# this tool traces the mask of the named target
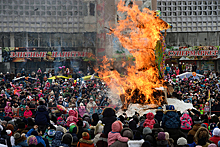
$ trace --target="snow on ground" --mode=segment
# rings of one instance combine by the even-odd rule
[[[136,112],[137,112],[141,115],[145,114],[149,112],[151,112],[155,114],[158,106],[153,104],[146,105],[138,104],[131,104],[128,106],[128,110],[124,113],[126,113],[128,117],[132,117],[135,113]],[[190,103],[184,103],[184,102],[179,100],[175,98],[167,98],[168,105],[174,105],[175,109],[182,112],[190,108],[193,108],[193,105]],[[119,110],[117,114],[117,116],[121,115],[125,112],[121,110]],[[164,112],[166,106],[164,104],[163,108]]]

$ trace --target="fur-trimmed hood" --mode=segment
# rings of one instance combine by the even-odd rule
[[[15,139],[15,143],[17,146],[17,144],[22,142],[26,140],[27,138],[24,136],[19,137],[21,138]]]
[[[102,132],[104,128],[104,126],[100,123],[99,123],[95,126],[94,135],[95,135],[99,133],[103,133]]]
[[[110,107],[107,107],[103,109],[102,113],[103,117],[108,117],[115,116],[116,112],[116,110],[115,109]]]
[[[91,140],[86,140],[82,138],[79,140],[80,143],[93,144],[93,141]]]
[[[167,110],[163,113],[166,114],[168,112],[177,112],[177,110]]]
[[[209,139],[210,138],[208,129],[203,127],[200,127],[197,131],[194,137],[195,137],[196,144],[198,144],[198,140],[202,138],[205,138],[206,139],[206,143]]]

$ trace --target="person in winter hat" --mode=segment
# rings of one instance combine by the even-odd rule
[[[129,139],[126,137],[122,137],[120,133],[123,128],[122,123],[119,121],[115,121],[112,125],[112,130],[113,131],[109,132],[108,137],[108,146],[111,146],[114,142],[118,140],[122,142],[127,142]]]
[[[77,145],[77,147],[95,147],[92,140],[88,140],[90,139],[89,133],[87,132],[83,132],[82,135],[82,137],[79,141]]]
[[[47,110],[47,108],[46,110],[43,104],[41,104],[40,106],[39,104],[37,111],[35,115],[35,121],[36,125],[48,125],[49,122],[50,124],[49,114]],[[41,100],[40,102],[42,102]]]
[[[165,138],[165,133],[163,132],[159,132],[157,137],[156,140],[157,138],[156,145],[158,147],[167,147],[168,146],[168,142]]]
[[[150,113],[147,113],[145,123],[144,121],[143,127],[150,127],[148,128],[152,129],[154,124],[155,124],[154,115],[152,112],[148,112]]]
[[[155,140],[152,135],[152,131],[149,127],[145,127],[143,130],[142,135],[143,133],[143,137],[145,142],[143,143],[143,147],[151,145],[149,146],[152,146],[157,145],[155,144]]]
[[[11,102],[7,102],[6,105],[5,110],[4,108],[5,112],[5,116],[11,116],[9,117],[13,116],[11,104]]]
[[[64,134],[64,133],[60,131],[56,131],[54,138],[54,139],[51,144],[51,147],[56,147],[61,145],[62,137]]]
[[[69,127],[71,123],[77,124],[78,118],[78,112],[74,110],[70,110],[69,112],[69,116],[66,121],[67,121],[67,126]]]
[[[164,131],[163,127],[162,129],[158,123],[157,123],[155,124],[154,125],[152,131],[152,135],[155,139],[157,137],[159,132],[163,132]]]
[[[209,140],[213,142],[217,145],[218,145],[218,141],[220,141],[220,129],[219,128],[215,128],[213,131],[213,138],[212,136]]]
[[[158,107],[158,109],[156,111],[155,119],[157,120],[159,125],[161,124],[164,113],[163,114],[163,109],[160,107]]]
[[[32,112],[29,107],[30,106],[26,106],[26,109],[24,113],[24,117],[27,118],[31,117],[32,116]]]
[[[16,132],[13,136],[15,140],[15,146],[13,147],[22,147],[20,146],[24,147],[28,146],[27,142],[26,141],[27,137],[26,139],[25,135],[21,135],[21,134],[17,132],[17,134]]]
[[[79,139],[78,139],[77,135],[79,130],[77,125],[73,124],[74,125],[70,125],[70,126],[68,134],[69,132],[72,136],[73,140],[72,142],[74,143],[72,144],[76,146]]]
[[[73,138],[71,134],[69,133],[65,133],[67,134],[64,134],[61,141],[62,141],[60,146],[66,147],[70,147],[72,142],[73,142]]]
[[[102,113],[103,117],[102,123],[104,124],[104,132],[102,132],[106,135],[104,136],[108,136],[108,134],[112,129],[111,127],[114,121],[115,122],[117,120],[116,117],[115,111],[116,112],[113,108],[109,107],[106,107],[103,111]]]
[[[37,142],[40,143],[41,143],[45,146],[43,147],[47,147],[46,146],[45,142],[41,136],[39,136],[40,132],[38,132],[35,130],[39,127],[36,125],[35,124],[34,128],[33,128],[27,132],[26,136],[27,138],[32,135],[33,135],[37,138]]]
[[[93,113],[95,114],[92,114],[92,120],[91,124],[92,126],[96,126],[99,120],[99,115],[97,113]]]
[[[29,136],[27,139],[27,143],[29,146],[32,145],[37,145],[38,143],[37,138],[33,135]]]
[[[57,125],[62,125],[60,126],[66,127],[67,125],[66,121],[64,121],[64,120],[60,115],[57,119]]]
[[[49,141],[49,145],[52,146],[52,142],[55,136],[56,131],[53,129],[49,129],[51,128],[47,129],[45,132],[45,135],[43,137],[47,139]]]
[[[133,133],[131,129],[129,128],[123,128],[121,131],[121,135],[122,137],[126,137],[130,139],[131,141],[133,138]],[[111,146],[112,147],[128,147],[128,146],[127,142],[122,142],[118,140],[114,142]]]
[[[165,132],[165,138],[168,142],[169,147],[170,146],[174,146],[174,140],[173,139],[169,137],[169,133],[167,132]]]
[[[164,115],[162,119],[162,126],[166,128],[180,128],[180,124],[181,124],[179,115],[178,114],[173,105],[170,105],[169,108],[169,110],[166,110],[164,113]]]
[[[191,129],[188,133],[188,135],[192,135],[194,138],[194,142],[195,141],[195,137],[194,137],[198,129],[201,127],[201,124],[195,124],[192,129],[192,131]]]
[[[104,126],[100,123],[98,123],[94,128],[94,134],[95,136],[93,140],[93,142],[96,146],[96,144],[98,141],[100,137],[100,135],[101,135],[104,128]]]
[[[78,109],[79,114],[82,118],[83,116],[86,112],[86,109],[83,103],[80,103],[80,105]]]
[[[178,139],[177,142],[177,146],[180,147],[188,147],[187,142],[188,141],[184,138],[182,137]]]
[[[203,147],[209,147],[207,146],[211,143],[208,142],[209,138],[209,132],[206,128],[202,127],[200,127],[197,131],[194,137],[195,137],[195,142],[197,145],[201,145]]]
[[[24,108],[26,108],[24,106],[20,106],[19,113],[20,118],[23,119],[24,117],[23,118],[25,110]]]

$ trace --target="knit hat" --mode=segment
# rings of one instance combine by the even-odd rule
[[[207,146],[209,147],[217,147],[217,145],[213,143],[212,143]]]
[[[11,120],[7,122],[9,123],[7,124],[13,124],[11,125],[15,126],[15,122],[12,120]]]
[[[86,140],[89,140],[90,137],[88,132],[83,132],[82,134],[82,138]]]
[[[71,125],[69,129],[70,134],[71,133],[78,134],[78,129],[77,125],[73,124],[75,125]]]
[[[32,135],[28,137],[27,140],[27,144],[30,145],[37,145],[38,144],[37,139],[35,136]]]
[[[49,137],[54,137],[56,132],[55,130],[51,129],[50,130],[49,129],[47,133]]]
[[[187,145],[187,140],[185,138],[181,137],[177,140],[177,145]]]
[[[6,130],[6,132],[8,136],[12,136],[12,131],[10,130]]]
[[[121,131],[123,128],[122,123],[119,121],[115,121],[112,125],[112,132],[121,132]]]
[[[173,105],[169,105],[169,110],[175,110],[175,107]]]
[[[220,129],[219,128],[215,128],[213,131],[213,136],[220,136]]]
[[[149,127],[145,127],[143,130],[143,135],[151,134],[152,132],[152,131]]]
[[[157,139],[158,137],[158,140],[165,140],[165,133],[163,132],[159,132],[158,135]]]
[[[165,132],[165,139],[168,140],[169,138],[169,133],[167,132]]]

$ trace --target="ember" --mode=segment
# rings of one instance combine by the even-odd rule
[[[117,37],[124,48],[128,49],[129,51],[135,58],[134,65],[128,65],[126,70],[127,70],[126,76],[121,76],[119,72],[113,68],[110,67],[113,61],[109,61],[106,57],[103,61],[103,66],[101,71],[99,71],[99,74],[110,87],[117,89],[125,108],[129,103],[154,104],[160,104],[164,100],[160,95],[162,94],[156,94],[157,92],[155,88],[163,86],[163,79],[159,77],[159,73],[155,59],[155,48],[157,41],[161,39],[162,37],[161,31],[170,27],[167,23],[155,16],[155,12],[145,8],[142,13],[139,9],[137,5],[133,4],[132,7],[128,7],[124,6],[124,2],[120,1],[118,5],[118,10],[127,15],[126,19],[119,21],[118,25],[114,28],[109,29],[111,34],[112,33]],[[111,76],[109,79],[109,75]]]

